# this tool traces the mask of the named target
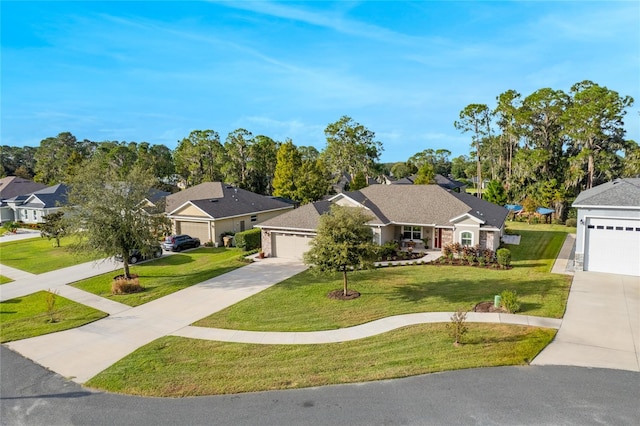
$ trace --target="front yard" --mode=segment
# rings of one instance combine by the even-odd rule
[[[191,396],[285,389],[395,378],[440,371],[479,367],[528,364],[555,336],[556,330],[510,325],[469,323],[462,347],[454,347],[445,324],[426,324],[407,327],[365,339],[325,345],[261,345],[205,341],[171,336],[160,339],[141,348],[90,380],[86,385],[110,391],[149,396]],[[390,315],[427,311],[452,311],[460,307],[468,309],[475,303],[490,299],[504,289],[515,289],[520,296],[523,314],[559,317],[563,315],[570,284],[570,277],[548,273],[569,229],[564,227],[518,225],[517,232],[522,235],[521,246],[512,246],[515,262],[512,270],[495,270],[466,267],[432,265],[385,268],[351,275],[350,286],[363,293],[359,299],[347,301],[330,300],[326,296],[328,291],[341,287],[341,279],[323,278],[304,272],[229,308],[200,321],[195,325],[269,331],[320,330],[350,326]]]
[[[517,291],[521,304],[521,314],[559,318],[563,316],[572,277],[548,273],[570,228],[559,226],[518,224],[515,231],[521,234],[521,245],[510,247],[514,260],[512,270],[500,270],[462,266],[436,265],[420,265],[400,267],[389,267],[349,274],[350,288],[360,291],[361,297],[347,302],[328,299],[326,293],[342,286],[340,276],[331,277],[315,276],[308,270],[239,303],[199,321],[195,325],[209,327],[263,331],[314,331],[347,327],[394,315],[419,312],[454,311],[460,308],[469,310],[479,302],[493,300],[494,296],[507,289]]]
[[[114,276],[122,273],[121,271],[100,275],[71,284],[80,289],[133,307],[143,304],[222,274],[229,272],[247,264],[242,260],[243,252],[239,249],[213,248],[201,248],[191,251],[167,256],[145,263],[131,266],[130,270],[132,274],[137,274],[141,285],[146,289],[142,292],[123,295],[112,295],[111,286]]]
[[[62,239],[61,243],[61,247],[55,247],[55,242],[42,238],[34,238],[0,243],[0,263],[18,269],[35,274],[39,274],[98,259],[84,254],[73,253],[68,247],[73,241],[74,236],[69,236]]]

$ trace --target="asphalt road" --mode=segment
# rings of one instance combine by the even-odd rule
[[[546,366],[508,367],[465,370],[360,384],[223,396],[172,399],[135,397],[94,391],[69,381],[0,346],[0,425],[166,425],[416,425],[487,424],[492,425],[539,424],[548,425],[635,425],[640,417],[640,373],[629,371]]]

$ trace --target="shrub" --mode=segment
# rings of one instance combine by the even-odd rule
[[[58,313],[55,307],[56,301],[57,301],[58,291],[54,291],[48,290],[45,294],[45,300],[48,319],[48,322],[53,323],[58,322]]]
[[[510,313],[517,313],[520,309],[520,305],[516,291],[510,290],[505,290],[500,294],[501,298],[501,303],[502,307],[506,309]]]
[[[116,295],[127,294],[135,293],[144,291],[144,287],[140,286],[139,280],[137,276],[132,275],[132,278],[128,279],[123,276],[116,277],[112,283],[112,294]]]
[[[454,339],[454,346],[460,346],[461,344],[462,337],[466,334],[468,330],[465,324],[466,318],[466,311],[460,307],[451,317],[451,322],[447,324],[450,336]]]
[[[380,260],[387,260],[392,257],[396,255],[396,253],[398,250],[398,245],[395,241],[390,241],[385,243],[378,248],[378,255],[380,258]]]
[[[566,220],[565,225],[568,227],[576,227],[577,225],[577,220],[574,218],[570,218]]]
[[[510,266],[511,262],[511,253],[510,249],[502,248],[497,250],[497,261],[499,265],[503,268],[507,268]]]
[[[261,246],[261,231],[258,227],[253,229],[236,233],[234,238],[236,247],[240,248],[246,251],[257,249]]]
[[[442,248],[443,255],[447,258],[451,259],[453,256],[453,249],[451,244],[446,244],[448,245],[444,245]]]
[[[206,247],[213,247],[214,245],[213,241],[210,240],[204,243],[205,248]]]

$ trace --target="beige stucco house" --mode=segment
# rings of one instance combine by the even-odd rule
[[[339,194],[327,200],[305,205],[297,209],[262,223],[258,227],[262,229],[262,250],[270,256],[301,259],[303,253],[309,249],[309,244],[313,238],[321,215],[329,211],[332,204],[366,209],[372,218],[369,224],[372,228],[375,242],[379,244],[394,240],[404,244],[410,243],[429,248],[440,248],[444,245],[455,242],[471,246],[477,245],[495,250],[499,247],[508,210],[502,207],[463,193],[452,192],[437,185],[372,185],[361,190]]]
[[[204,243],[209,241],[222,244],[222,234],[230,232],[234,233],[244,231],[294,208],[292,204],[270,197],[264,196],[219,182],[206,182],[166,197],[165,211],[172,222],[172,231],[177,234],[186,234],[198,238]]]

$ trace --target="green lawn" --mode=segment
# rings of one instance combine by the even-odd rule
[[[141,285],[146,288],[143,292],[126,295],[111,295],[112,278],[122,272],[104,274],[71,284],[78,288],[115,301],[132,306],[137,306],[159,298],[214,277],[236,269],[247,264],[242,260],[243,252],[239,249],[213,248],[201,248],[196,250],[165,256],[159,259],[145,263],[132,266],[130,270],[132,274],[137,274]]]
[[[310,271],[306,271],[243,301],[195,323],[199,326],[260,331],[311,331],[343,328],[394,315],[419,312],[454,311],[459,308],[470,309],[479,302],[493,300],[494,296],[506,289],[516,290],[521,303],[521,314],[559,318],[563,316],[571,280],[569,276],[548,273],[569,229],[565,227],[555,229],[550,226],[519,224],[517,230],[522,236],[520,246],[511,246],[514,260],[512,270],[503,270],[443,265],[422,265],[384,268],[349,274],[350,287],[360,292],[362,297],[349,301],[330,300],[325,296],[328,292],[341,287],[341,277],[314,276]]]
[[[55,242],[42,238],[33,238],[22,240],[0,243],[0,263],[12,267],[28,272],[36,274],[47,272],[82,263],[91,261],[97,258],[86,255],[81,255],[71,252],[68,246],[73,242],[73,237],[69,236],[61,239],[61,247],[55,247]]]
[[[57,312],[56,316],[58,321],[52,323],[48,321],[47,307],[45,299],[47,292],[41,291],[24,297],[13,299],[0,303],[0,343],[27,338],[78,327],[102,318],[107,317],[106,313],[94,309],[77,303],[58,295],[55,306]]]
[[[468,368],[527,364],[554,338],[555,330],[506,325],[470,324],[463,346],[455,348],[443,324],[427,324],[408,327],[365,339],[348,342],[320,345],[260,345],[218,342],[172,337],[161,338],[139,349],[87,382],[87,386],[114,392],[139,395],[181,397],[298,388],[396,378],[427,373]]]
[[[5,284],[13,281],[12,279],[5,276],[0,275],[0,285],[3,284]]]

